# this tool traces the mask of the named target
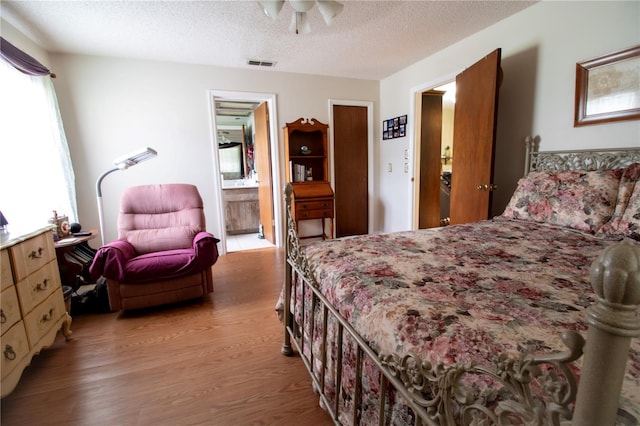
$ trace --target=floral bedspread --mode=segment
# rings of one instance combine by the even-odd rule
[[[589,266],[605,247],[615,242],[576,231],[547,224],[497,218],[479,223],[411,232],[360,236],[320,242],[309,245],[305,251],[321,291],[358,332],[379,353],[419,353],[434,364],[441,362],[446,364],[474,362],[491,366],[498,354],[545,353],[565,350],[559,336],[565,330],[587,331],[584,309],[596,300],[588,279]],[[633,339],[621,403],[624,409],[640,420],[640,339]]]

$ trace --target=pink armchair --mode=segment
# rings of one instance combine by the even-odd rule
[[[213,292],[213,285],[211,268],[218,258],[217,244],[219,240],[205,230],[205,219],[202,199],[196,187],[188,184],[159,184],[130,187],[122,195],[118,220],[118,239],[99,249],[90,268],[91,275],[96,278],[101,275],[106,278],[111,311],[130,310],[182,301],[197,298]]]

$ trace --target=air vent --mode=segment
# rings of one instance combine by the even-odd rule
[[[247,62],[248,65],[257,66],[269,67],[273,67],[277,64],[276,63],[275,61],[262,60],[254,59],[249,59]]]

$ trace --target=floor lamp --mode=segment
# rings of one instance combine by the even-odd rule
[[[117,158],[114,162],[115,167],[106,171],[99,176],[96,182],[96,189],[98,209],[99,216],[100,232],[103,246],[106,244],[105,239],[105,232],[103,212],[102,190],[101,189],[102,180],[108,175],[119,170],[125,170],[139,163],[156,157],[157,153],[154,149],[147,147],[133,152],[121,157]]]

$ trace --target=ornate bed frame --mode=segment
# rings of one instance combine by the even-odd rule
[[[523,424],[563,424],[570,420],[576,425],[597,425],[614,424],[618,407],[618,399],[624,376],[631,339],[640,336],[640,320],[636,314],[640,301],[640,247],[624,242],[607,248],[593,264],[590,273],[592,285],[598,301],[585,311],[589,327],[586,340],[577,332],[565,331],[561,337],[567,348],[566,352],[543,355],[523,355],[520,360],[502,359],[492,366],[480,365],[433,365],[414,354],[377,354],[327,300],[317,287],[312,271],[295,231],[295,224],[291,216],[291,185],[286,185],[285,192],[287,222],[286,254],[283,321],[285,327],[282,354],[293,355],[292,342],[308,370],[323,406],[338,425],[338,397],[334,405],[324,392],[327,338],[326,326],[329,315],[338,323],[338,351],[340,355],[345,332],[357,343],[356,360],[357,375],[352,423],[359,425],[361,368],[363,357],[367,357],[381,373],[379,414],[381,424],[386,424],[384,407],[389,387],[393,387],[415,414],[416,424],[441,425],[455,424],[454,413],[458,413],[464,424],[506,424],[515,417],[521,419]],[[640,148],[538,152],[536,139],[527,138],[526,172],[542,170],[605,169],[622,167],[640,160]],[[304,325],[297,324],[290,310],[293,284],[299,279],[304,282],[304,291],[311,291],[313,307],[319,304],[323,321],[322,360],[305,353]],[[466,374],[491,376],[511,397],[489,408],[475,398],[460,383]],[[569,367],[570,363],[584,355],[579,387]],[[439,391],[435,394],[425,394],[424,390],[433,383]],[[301,319],[313,323],[316,310],[312,308],[310,317]],[[342,359],[338,354],[337,375],[339,381]],[[312,366],[319,361],[322,367],[317,373]]]

